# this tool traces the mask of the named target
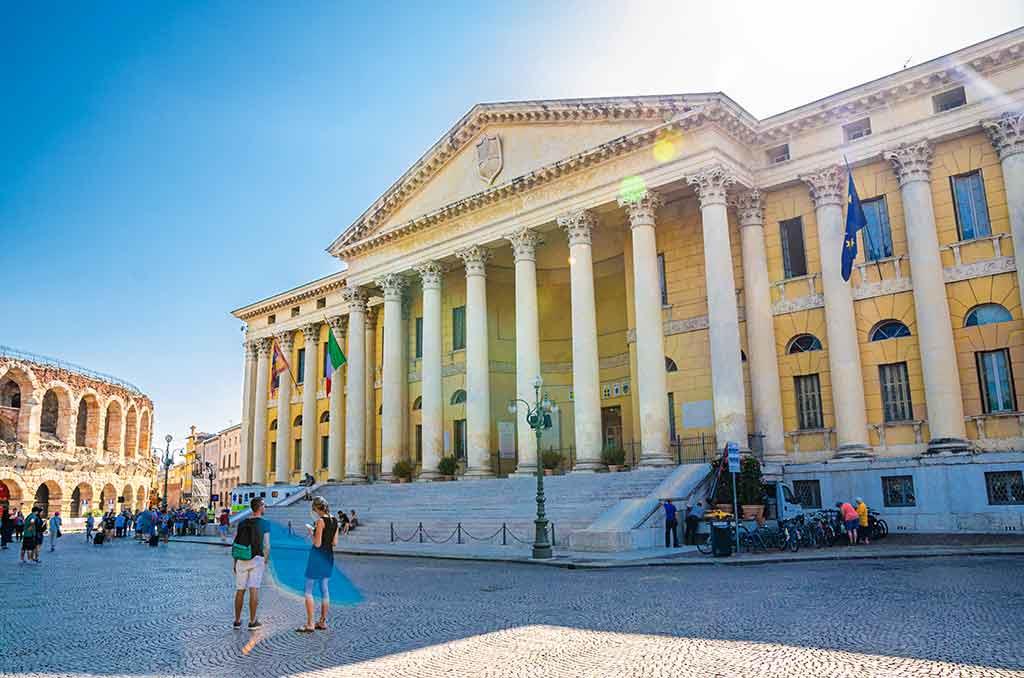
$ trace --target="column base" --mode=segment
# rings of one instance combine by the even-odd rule
[[[345,477],[345,479],[341,482],[344,484],[363,484],[367,482],[366,476],[362,474],[352,474]]]
[[[290,484],[284,481],[276,481],[275,479],[274,485],[283,485]]]
[[[419,475],[416,478],[414,482],[427,482],[434,481],[440,478],[441,474],[436,471],[421,471]]]
[[[479,468],[477,469],[469,469],[458,479],[465,480],[493,479],[496,475],[488,468]]]
[[[394,479],[393,472],[388,472],[386,473],[382,472],[378,478],[379,482],[392,482]]]
[[[956,438],[933,438],[928,443],[926,454],[930,455],[939,454],[959,454],[970,453],[972,449],[970,442],[964,439]]]
[[[840,445],[835,452],[834,458],[839,459],[859,459],[874,457],[873,449],[869,445],[862,443],[847,443],[849,444]]]
[[[586,460],[582,461],[578,460],[577,461],[571,472],[572,473],[593,473],[605,467],[600,461],[592,461]]]
[[[513,478],[518,478],[535,477],[537,472],[537,468],[536,464],[520,464],[513,473],[510,473],[508,477]]]
[[[637,467],[640,468],[650,468],[671,466],[676,464],[675,459],[666,451],[642,451]]]

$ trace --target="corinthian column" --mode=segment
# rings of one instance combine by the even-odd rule
[[[288,372],[278,375],[278,389],[277,412],[278,427],[276,437],[275,478],[275,484],[282,484],[290,481],[289,462],[291,456],[292,422],[290,412],[291,389],[293,376]],[[293,341],[290,330],[276,334],[277,343],[289,364],[291,370]]]
[[[491,449],[490,424],[491,419],[486,281],[486,264],[490,257],[489,251],[479,246],[473,246],[455,253],[464,262],[466,274],[466,373],[467,458],[468,466],[465,478],[479,478],[492,477],[490,454]]]
[[[1008,112],[996,119],[981,122],[1000,157],[1009,218],[1015,250],[1019,248],[1023,251],[1016,254],[1017,262],[1024,262],[1024,112]],[[1024,303],[1024,264],[1018,263],[1017,270],[1019,292]],[[929,414],[929,426],[931,418]]]
[[[740,226],[744,279],[745,319],[747,335],[749,371],[751,380],[753,414],[755,427],[763,436],[765,459],[780,462],[785,455],[778,361],[772,313],[764,234],[764,218],[760,191],[754,189],[737,196],[737,210]]]
[[[601,425],[599,370],[591,234],[598,221],[589,210],[577,210],[557,218],[558,225],[565,230],[568,237],[570,257],[572,356],[576,458],[574,472],[593,471],[601,466],[600,458],[603,440]]]
[[[239,484],[250,484],[252,479],[254,455],[253,450],[253,429],[255,404],[254,391],[256,379],[258,350],[256,341],[246,341],[244,345],[245,353],[245,360],[243,380],[242,415],[240,431]]]
[[[382,418],[381,447],[382,451],[381,478],[387,480],[391,479],[393,466],[401,458],[404,445],[402,394],[401,390],[405,371],[402,358],[402,345],[404,340],[403,323],[403,294],[408,281],[399,273],[390,273],[375,282],[383,293],[384,331],[383,335]]]
[[[343,407],[345,383],[343,370],[339,368],[332,376],[332,385],[329,401],[328,479],[333,482],[342,479],[344,471],[344,430]],[[328,319],[329,331],[333,332],[339,346],[345,346],[345,327],[347,323],[347,316],[333,316]]]
[[[515,263],[516,381],[516,398],[528,402],[533,402],[534,395],[533,382],[541,374],[540,363],[538,307],[536,283],[536,247],[542,242],[537,232],[528,228],[523,228],[505,237],[512,245]],[[534,475],[537,469],[537,448],[535,434],[527,421],[527,409],[517,406],[517,463],[516,475]]]
[[[428,262],[416,268],[420,276],[423,293],[423,345],[421,385],[422,457],[420,480],[431,480],[439,477],[438,464],[443,453],[442,353],[442,320],[441,285],[443,274],[442,266],[436,262]]]
[[[668,450],[669,435],[666,372],[661,300],[655,231],[655,212],[663,204],[660,196],[652,191],[645,191],[640,197],[619,198],[619,205],[627,211],[631,227],[634,282],[634,293],[638,382],[638,394],[642,447],[640,466],[663,466],[673,463]]]
[[[347,398],[346,403],[345,444],[345,480],[352,483],[365,481],[365,451],[366,383],[365,374],[366,352],[366,295],[360,287],[346,287],[343,292],[343,297],[349,308],[348,349],[346,375]]]
[[[255,341],[257,351],[256,366],[256,377],[253,414],[252,466],[251,477],[252,482],[256,484],[265,484],[267,480],[267,467],[266,463],[267,447],[267,416],[269,381],[269,358],[271,351],[271,339],[260,339]]]
[[[317,411],[318,349],[321,322],[313,322],[302,327],[304,337],[305,357],[303,376],[302,420],[301,472],[314,475],[316,467],[315,463],[318,423]]]
[[[713,166],[687,178],[687,182],[695,188],[700,203],[704,251],[712,375],[713,403],[718,444],[733,441],[745,450],[748,446],[745,400],[735,287],[726,203],[727,187],[735,182],[735,178],[722,166]]]
[[[370,464],[376,464],[376,424],[378,411],[376,397],[376,324],[379,308],[368,306],[366,311],[365,332],[365,380],[366,384],[365,407],[365,463]]]
[[[930,452],[949,451],[959,452],[968,450],[956,354],[932,202],[930,172],[933,150],[928,140],[884,152],[884,157],[891,162],[900,184],[912,274],[917,330],[928,414],[927,418],[930,437],[928,448]]]
[[[845,177],[839,166],[831,166],[814,173],[800,177],[809,187],[816,211],[826,317],[828,350],[838,443],[838,456],[861,456],[869,452],[863,382],[851,286],[841,278],[841,255],[845,237],[845,229],[842,207]]]

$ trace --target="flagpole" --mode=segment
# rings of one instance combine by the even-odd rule
[[[873,243],[870,234],[870,224],[866,223],[863,229],[861,229],[864,234],[864,239],[866,240],[867,250],[871,250]],[[880,283],[883,279],[883,275],[881,271],[880,264],[877,259],[874,260]],[[844,164],[845,163],[848,174],[852,181],[852,171],[847,158],[843,153]]]

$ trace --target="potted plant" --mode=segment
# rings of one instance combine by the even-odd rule
[[[394,465],[392,471],[394,482],[401,483],[407,483],[411,480],[413,472],[413,466],[408,460],[399,460]]]
[[[458,463],[455,456],[443,456],[438,463],[438,470],[441,475],[441,480],[454,480],[457,471]]]
[[[561,454],[554,450],[547,450],[542,453],[541,460],[545,475],[553,475],[555,471],[559,468],[562,460]]]
[[[602,452],[601,459],[603,464],[607,466],[609,472],[618,472],[623,465],[625,460],[625,451],[620,447],[614,448],[605,448]]]
[[[755,457],[747,455],[741,459],[740,472],[737,476],[737,499],[741,507],[742,517],[755,519],[759,523],[763,521],[764,509],[763,475],[760,463]]]

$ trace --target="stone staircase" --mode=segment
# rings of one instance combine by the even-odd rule
[[[463,542],[477,541],[490,536],[488,543],[502,544],[501,526],[506,525],[505,539],[509,544],[519,540],[532,541],[536,508],[536,479],[529,477],[499,479],[427,483],[351,485],[332,483],[316,487],[312,492],[326,498],[333,512],[356,510],[361,527],[338,540],[340,544],[390,544],[392,522],[398,539],[420,541],[415,529],[422,521],[425,542],[446,540],[461,522]],[[557,545],[568,546],[572,534],[588,527],[600,515],[623,500],[647,497],[673,472],[674,467],[618,473],[572,474],[545,477],[546,514],[553,525]],[[299,500],[288,505],[267,507],[265,517],[283,526],[290,522],[295,533],[303,533],[302,525],[311,522],[310,502]],[[457,533],[451,540],[454,545],[459,537]]]

